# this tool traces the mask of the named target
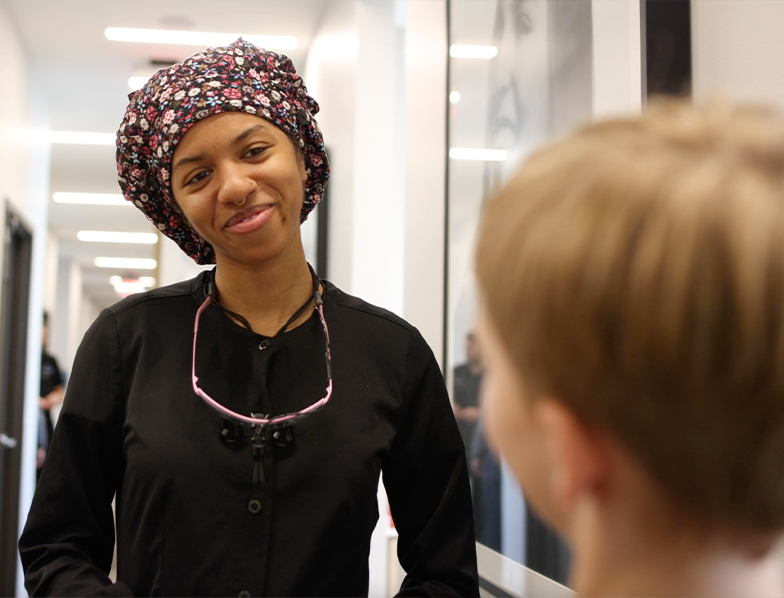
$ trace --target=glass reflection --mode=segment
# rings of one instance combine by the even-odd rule
[[[546,0],[450,0],[449,44],[494,47],[497,51],[492,59],[449,57],[450,97],[460,99],[450,104],[449,147],[506,151],[506,159],[458,160],[455,152],[449,164],[448,221],[448,361],[456,416],[463,436],[472,479],[477,541],[563,584],[567,580],[569,557],[567,546],[528,509],[515,477],[495,458],[485,442],[480,419],[481,356],[473,340],[473,325],[477,299],[471,261],[475,231],[484,199],[515,170],[521,161],[549,138],[569,130],[592,115],[592,35],[591,2],[583,0],[556,3]]]

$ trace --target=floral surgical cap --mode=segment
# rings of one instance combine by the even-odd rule
[[[330,172],[322,136],[314,117],[319,110],[288,57],[258,48],[240,38],[228,46],[208,49],[156,73],[143,88],[129,95],[129,104],[117,134],[117,154],[118,180],[125,198],[133,203],[166,235],[174,240],[182,250],[200,264],[215,263],[213,247],[195,232],[174,204],[170,181],[171,160],[176,146],[193,124],[211,115],[231,111],[244,112],[258,116],[276,125],[298,145],[302,152],[308,176],[300,219],[304,221],[311,210],[322,200]]]

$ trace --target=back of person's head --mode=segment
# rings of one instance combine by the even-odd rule
[[[589,125],[531,156],[514,178],[487,203],[479,235],[476,268],[486,313],[512,363],[527,384],[558,399],[582,419],[609,433],[642,465],[676,508],[703,526],[719,526],[734,534],[771,536],[784,528],[784,120],[769,111],[717,103],[697,108],[681,102],[659,102],[635,118],[620,118]]]

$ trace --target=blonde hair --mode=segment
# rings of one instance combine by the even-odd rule
[[[702,521],[744,532],[769,532],[784,529],[784,121],[770,111],[715,103],[701,108],[667,100],[651,106],[641,117],[609,120],[590,125],[536,153],[486,206],[479,234],[476,269],[486,311],[523,379],[542,391],[556,396],[583,418],[609,432],[629,449],[679,508]]]

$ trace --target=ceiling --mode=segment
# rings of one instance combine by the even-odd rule
[[[127,79],[137,71],[151,71],[150,61],[179,61],[198,51],[197,47],[116,42],[108,41],[103,34],[106,27],[127,27],[293,36],[298,40],[297,49],[287,52],[299,71],[303,68],[307,52],[329,0],[3,0],[3,7],[21,39],[30,63],[30,84],[35,93],[33,121],[52,130],[114,133],[123,117],[129,91]],[[70,258],[81,264],[84,292],[101,308],[117,302],[118,296],[107,280],[112,275],[130,276],[148,274],[95,268],[92,263],[96,256],[131,257],[155,257],[156,246],[95,243],[85,243],[75,239],[78,229],[147,232],[155,230],[142,214],[131,206],[84,206],[57,204],[49,197],[49,229],[57,238],[60,257]],[[52,145],[50,171],[50,191],[118,193],[113,146]]]

